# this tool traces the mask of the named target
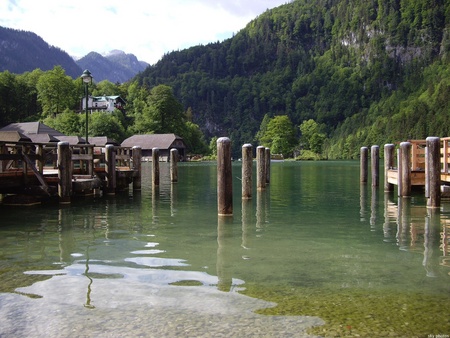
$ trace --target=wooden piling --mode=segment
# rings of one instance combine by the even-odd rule
[[[440,137],[427,137],[426,142],[426,176],[425,183],[426,187],[427,207],[430,208],[439,208],[440,206],[441,193],[440,192],[440,176],[441,172],[440,151]]]
[[[59,202],[62,204],[68,204],[72,201],[70,199],[72,191],[72,174],[71,155],[71,151],[68,142],[58,142],[57,153],[58,182],[58,190]]]
[[[253,163],[253,148],[251,144],[244,144],[242,147],[242,199],[252,199],[252,189],[253,181],[252,177]]]
[[[178,182],[178,150],[174,148],[170,150],[170,170],[171,182],[174,183]]]
[[[363,183],[367,183],[368,179],[368,147],[361,147],[360,152],[360,182]]]
[[[217,140],[217,190],[218,212],[218,216],[233,216],[232,190],[232,174],[231,151],[231,142],[229,138],[225,137],[222,137]]]
[[[399,150],[398,171],[398,196],[403,197],[407,197],[411,195],[411,146],[412,146],[410,142],[401,142]]]
[[[159,186],[160,184],[160,179],[159,160],[159,148],[155,148],[152,148],[152,184],[155,186]]]
[[[390,192],[394,190],[394,185],[388,182],[388,170],[394,167],[394,163],[395,149],[395,145],[393,144],[385,144],[384,149],[384,191],[386,192]]]
[[[257,149],[256,153],[257,163],[257,190],[264,190],[266,187],[266,172],[265,151],[265,147],[263,146],[258,146]]]
[[[142,174],[142,148],[138,146],[134,146],[132,149],[132,156],[133,168],[136,172],[133,177],[133,190],[141,190]]]
[[[371,148],[371,168],[372,186],[379,186],[379,166],[380,162],[379,155],[379,146],[374,144]]]
[[[116,154],[115,149],[113,145],[106,145],[105,150],[105,167],[107,183],[106,189],[106,193],[110,195],[114,195],[115,194],[116,186]]]
[[[270,183],[270,175],[271,159],[271,155],[270,148],[265,148],[265,171],[266,181],[266,185]]]

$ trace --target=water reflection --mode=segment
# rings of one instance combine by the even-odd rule
[[[400,251],[423,254],[423,264],[425,271],[426,277],[436,277],[439,265],[444,266],[443,262],[447,262],[447,266],[450,266],[445,258],[448,256],[448,216],[437,209],[430,209],[420,203],[416,203],[414,198],[406,198],[402,197],[394,198],[393,192],[384,192],[383,222],[382,227],[384,243],[393,243],[397,245]],[[378,204],[379,198],[378,194],[372,187],[370,227],[372,231],[376,231],[377,227]],[[365,187],[361,184],[360,195],[360,216],[363,220],[366,213],[365,206],[367,204]],[[441,238],[442,244],[438,243]]]

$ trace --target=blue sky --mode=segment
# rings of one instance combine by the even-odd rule
[[[222,41],[245,27],[247,23],[266,10],[290,2],[287,0],[126,0],[0,0],[0,26],[34,32],[51,45],[58,47],[75,57],[81,57],[92,51],[104,53],[117,49],[134,54],[141,60],[154,65],[165,53],[211,42]]]

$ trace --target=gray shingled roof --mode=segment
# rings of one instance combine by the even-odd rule
[[[115,140],[105,136],[101,136],[97,137],[90,137],[88,138],[89,144],[94,145],[98,147],[103,147],[107,145],[108,144],[119,146],[120,144],[116,141]]]
[[[0,141],[11,142],[31,142],[31,139],[25,135],[17,131],[4,131],[0,130]]]
[[[128,138],[122,142],[121,146],[126,147],[140,146],[143,149],[150,149],[154,148],[165,149],[169,149],[175,147],[179,149],[187,148],[182,138],[174,134],[147,134],[143,135],[134,135]],[[176,141],[176,147],[174,144]]]
[[[23,123],[12,123],[0,129],[0,131],[16,131],[20,132],[24,134],[48,134],[54,136],[65,136],[60,132],[51,128],[44,124],[40,122],[27,122]]]

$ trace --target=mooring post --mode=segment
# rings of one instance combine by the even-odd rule
[[[253,180],[252,176],[253,164],[253,148],[251,144],[244,144],[242,147],[242,199],[252,199],[252,190]]]
[[[411,146],[412,146],[410,142],[401,142],[399,150],[398,171],[398,196],[407,197],[411,195]]]
[[[360,152],[360,182],[363,183],[367,183],[368,179],[368,147],[361,147]]]
[[[159,155],[159,148],[155,147],[156,148],[152,148],[152,184],[155,186],[159,186],[160,184]]]
[[[178,150],[174,148],[170,150],[170,170],[171,182],[174,183],[178,182]]]
[[[217,190],[218,212],[218,216],[233,216],[232,190],[232,174],[231,151],[231,142],[229,138],[225,137],[222,137],[217,140]]]
[[[133,169],[136,171],[133,177],[133,190],[141,190],[142,174],[142,148],[139,146],[133,146],[132,149],[132,155]]]
[[[384,149],[384,191],[386,192],[390,192],[394,190],[394,185],[388,182],[388,170],[394,167],[394,159],[395,145],[393,144],[385,144]]]
[[[270,148],[265,148],[265,167],[266,181],[266,185],[270,183],[270,179],[271,155]]]
[[[256,153],[257,163],[257,190],[264,190],[266,187],[266,175],[265,171],[266,167],[265,156],[265,147],[263,146],[258,146],[257,149]]]
[[[440,192],[440,173],[441,169],[440,154],[440,137],[426,137],[426,171],[425,169],[426,176],[425,183],[426,187],[427,207],[430,208],[439,208],[440,206],[441,193]]]
[[[58,190],[59,202],[62,204],[69,204],[72,190],[72,176],[71,153],[70,148],[68,142],[58,142],[57,155],[58,181]]]
[[[380,163],[379,154],[379,146],[374,144],[371,148],[371,168],[372,186],[379,186],[379,161]]]
[[[106,145],[105,150],[105,160],[106,164],[105,165],[107,184],[106,190],[107,194],[112,195],[116,194],[115,193],[116,187],[116,154],[115,149],[113,145]]]

